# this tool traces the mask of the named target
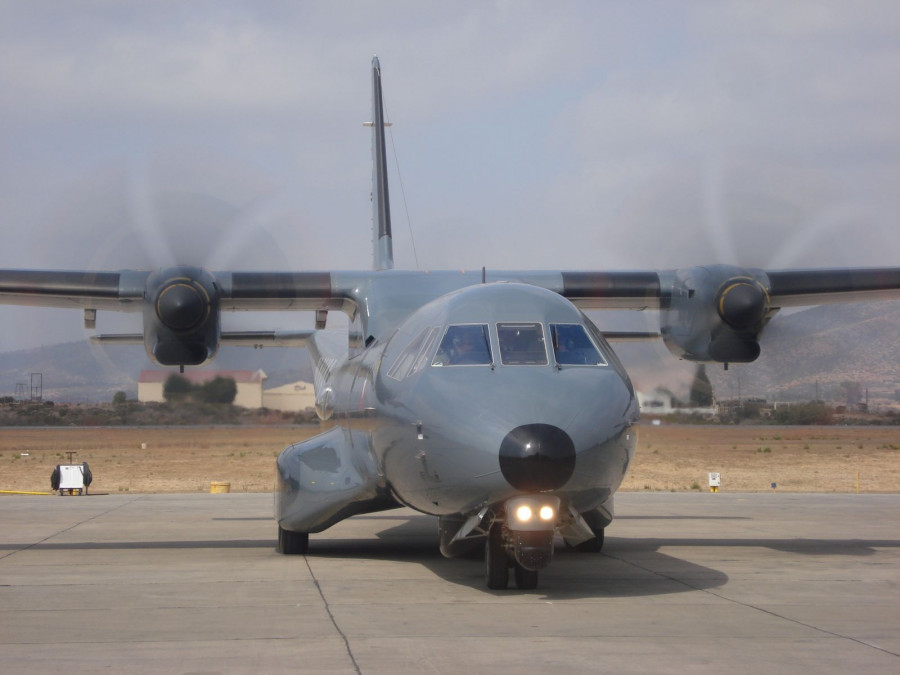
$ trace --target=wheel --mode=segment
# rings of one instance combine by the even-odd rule
[[[508,559],[502,539],[502,523],[493,523],[485,543],[485,575],[487,587],[495,590],[506,589],[508,585],[509,573]]]
[[[591,552],[596,553],[601,551],[603,547],[605,536],[605,529],[600,529],[594,538],[581,543],[574,547],[576,551],[583,552]]]
[[[538,583],[538,571],[534,570],[528,570],[517,563],[515,566],[515,579],[517,588],[524,590],[531,590],[536,588]]]
[[[288,555],[305,554],[308,552],[308,547],[309,537],[308,533],[304,533],[285,530],[279,526],[278,531],[278,537],[277,552]]]

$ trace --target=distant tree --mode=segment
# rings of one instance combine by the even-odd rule
[[[183,400],[189,396],[193,390],[193,386],[187,378],[181,376],[173,373],[166,381],[163,387],[163,396],[166,401],[179,400]]]
[[[123,404],[127,401],[127,397],[126,392],[122,391],[117,391],[114,395],[112,400],[114,404]]]
[[[760,402],[754,401],[745,401],[738,411],[737,416],[742,419],[757,419],[761,417],[761,412],[762,406]]]
[[[863,388],[861,382],[849,381],[840,382],[839,388],[842,397],[846,405],[850,406],[857,405],[862,399]]]
[[[235,380],[231,378],[219,377],[215,378],[203,384],[196,393],[196,397],[203,402],[212,403],[222,403],[229,404],[233,403],[237,393],[237,389]]]
[[[713,401],[713,395],[711,383],[706,373],[705,364],[698,365],[690,391],[690,404],[696,407],[708,407],[712,405]]]

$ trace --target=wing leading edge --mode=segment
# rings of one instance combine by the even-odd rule
[[[146,298],[148,271],[76,271],[0,269],[0,300],[1,304],[69,308],[87,307],[117,311],[141,311],[140,302]],[[550,288],[584,309],[665,309],[675,293],[682,270],[670,271],[627,271],[491,272],[489,281],[519,281]],[[900,297],[900,268],[837,268],[831,269],[758,270],[737,270],[733,277],[746,276],[761,280],[774,308],[895,298]],[[219,301],[223,310],[295,310],[342,309],[353,296],[352,290],[335,285],[332,272],[213,272],[219,287]],[[342,274],[355,280],[391,276],[390,272],[350,272]],[[421,276],[425,279],[440,272],[396,272],[407,277]]]

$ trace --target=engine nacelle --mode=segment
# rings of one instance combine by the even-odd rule
[[[720,265],[677,270],[666,294],[667,303],[661,314],[661,331],[665,344],[673,354],[687,360],[726,362],[752,362],[760,355],[759,336],[772,314],[767,287],[768,281],[763,271]]]
[[[161,270],[150,275],[146,283],[143,314],[144,336],[144,345],[149,357],[158,364],[169,366],[200,365],[213,358],[218,350],[220,335],[220,315],[218,286],[212,274],[200,268],[186,267],[177,267]]]

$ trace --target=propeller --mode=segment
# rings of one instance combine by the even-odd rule
[[[94,220],[94,229],[99,222],[104,228],[91,239],[99,242],[88,264],[92,269],[129,268],[157,270],[147,276],[143,291],[143,335],[106,335],[100,344],[143,343],[150,358],[158,364],[168,366],[202,365],[217,354],[221,334],[219,302],[219,285],[209,267],[255,269],[288,268],[283,249],[270,236],[266,227],[290,209],[278,193],[269,193],[240,208],[216,198],[191,192],[158,191],[149,177],[150,170],[134,171],[105,190],[121,196],[109,200],[108,207],[116,212]],[[96,343],[91,350],[107,371],[112,363]],[[121,318],[112,315],[103,319],[122,326]]]

